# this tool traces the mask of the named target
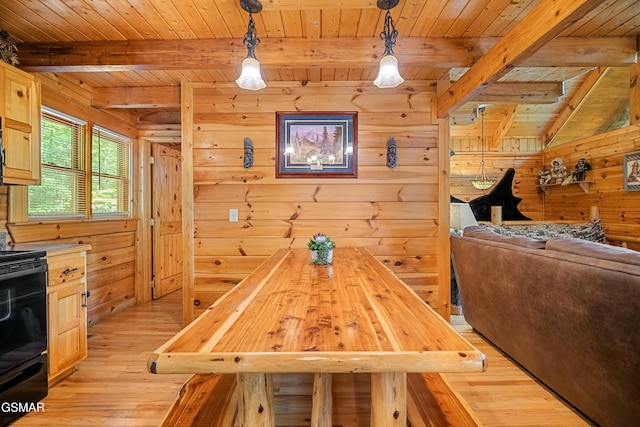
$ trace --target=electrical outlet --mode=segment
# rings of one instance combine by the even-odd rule
[[[229,222],[238,222],[238,209],[229,209]]]

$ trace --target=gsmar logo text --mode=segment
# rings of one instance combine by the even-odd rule
[[[4,413],[16,413],[39,412],[44,412],[45,408],[44,403],[40,402],[11,402],[5,401],[0,404],[0,411]]]

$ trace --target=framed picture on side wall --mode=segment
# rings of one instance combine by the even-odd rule
[[[357,178],[357,112],[276,112],[276,131],[277,143],[276,178]]]
[[[640,191],[640,152],[624,155],[624,187],[625,191]]]

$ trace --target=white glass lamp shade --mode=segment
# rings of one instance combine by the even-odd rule
[[[380,88],[392,88],[397,86],[404,82],[404,79],[400,76],[398,68],[398,61],[394,55],[386,55],[380,60],[379,73],[373,83]]]
[[[483,179],[477,179],[471,180],[471,184],[477,189],[481,190],[485,190],[489,188],[494,185],[497,181],[486,178],[481,178]]]
[[[261,76],[259,62],[254,58],[248,57],[243,60],[241,76],[235,81],[241,89],[257,90],[267,87]]]
[[[477,222],[469,204],[465,203],[450,203],[450,229],[461,230],[469,226],[478,226]]]

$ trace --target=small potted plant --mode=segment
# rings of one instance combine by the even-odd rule
[[[308,249],[311,251],[311,255],[312,263],[316,265],[326,265],[332,263],[333,251],[335,244],[331,239],[331,238],[323,233],[316,233],[307,244]]]

